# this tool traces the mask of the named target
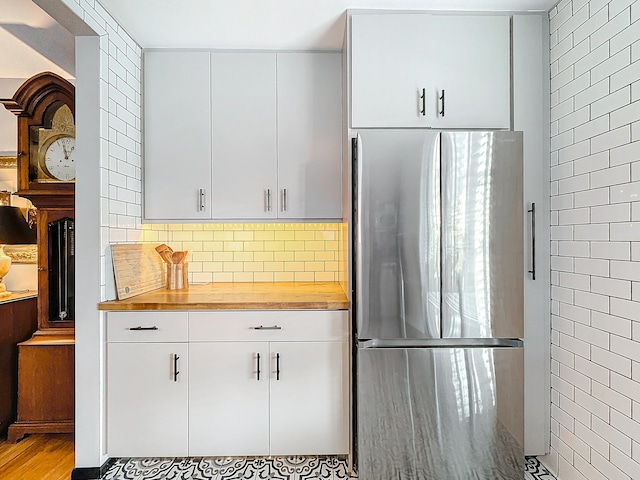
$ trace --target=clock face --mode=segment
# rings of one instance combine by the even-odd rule
[[[57,181],[73,181],[76,175],[75,156],[75,147],[76,143],[74,138],[70,136],[65,136],[55,139],[47,148],[44,155],[44,165],[42,165],[47,174]]]

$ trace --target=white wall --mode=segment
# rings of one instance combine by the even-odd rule
[[[551,116],[552,332],[552,454],[544,460],[557,471],[561,480],[638,479],[640,474],[640,101],[640,2],[631,0],[563,0],[550,11]]]
[[[76,36],[76,111],[78,158],[76,192],[77,291],[76,318],[76,467],[98,467],[106,460],[104,440],[104,398],[103,385],[104,363],[103,338],[103,317],[96,305],[105,298],[105,250],[110,242],[127,240],[134,241],[140,239],[141,192],[141,49],[96,0],[33,0]]]

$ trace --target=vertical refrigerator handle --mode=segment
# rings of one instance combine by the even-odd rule
[[[532,280],[536,279],[535,253],[535,203],[531,203],[531,209],[528,210],[529,213],[531,213],[531,238],[532,240],[531,245],[532,245],[531,249],[532,253],[532,262],[531,260],[532,269],[527,272],[532,274]]]
[[[358,133],[356,137],[352,139],[352,162],[353,200],[352,198],[353,217],[352,221],[355,226],[353,230],[352,249],[353,258],[356,259],[353,274],[352,299],[355,299],[353,313],[355,320],[356,332],[360,332],[362,328],[362,292],[361,288],[362,282],[362,263],[358,253],[362,251],[362,227],[360,219],[362,208],[362,170],[361,165],[362,151],[361,138]]]

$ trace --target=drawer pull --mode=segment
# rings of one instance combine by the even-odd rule
[[[129,330],[132,331],[153,331],[158,330],[158,327],[156,326],[146,327],[138,326],[136,327],[130,327]]]
[[[255,330],[280,330],[283,328],[281,327],[276,325],[270,326],[265,326],[259,325],[261,326],[251,327]]]
[[[260,353],[258,353],[256,354],[257,364],[257,381],[259,381],[261,380],[260,375],[261,377],[261,357]]]
[[[280,354],[278,353],[276,353],[276,380],[280,381]]]
[[[174,354],[174,382],[177,382],[179,373],[180,373],[178,369],[178,360],[181,358],[176,354]]]

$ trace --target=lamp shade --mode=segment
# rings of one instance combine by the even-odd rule
[[[36,244],[36,233],[30,229],[23,215],[18,207],[10,206],[0,206],[0,244]]]

